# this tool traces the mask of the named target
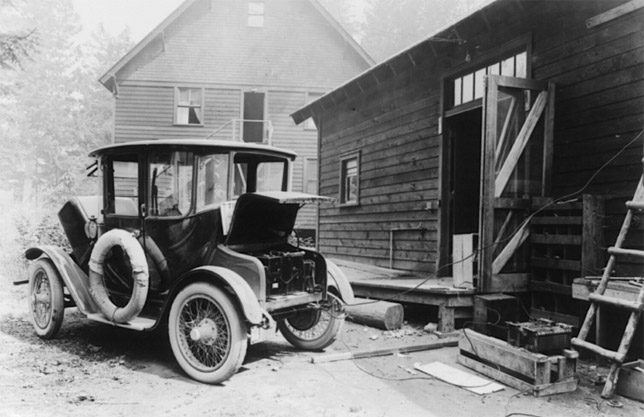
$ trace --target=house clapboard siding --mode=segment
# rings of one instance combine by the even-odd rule
[[[598,169],[641,132],[644,126],[644,12],[641,3],[628,12],[595,26],[586,25],[589,19],[630,2],[626,0],[551,1],[497,0],[459,22],[350,80],[315,102],[300,109],[292,115],[296,123],[313,114],[320,130],[321,156],[320,190],[322,195],[337,197],[340,192],[340,162],[343,155],[360,152],[359,206],[323,205],[320,212],[320,249],[327,255],[398,269],[435,272],[441,264],[449,268],[451,249],[448,244],[449,219],[444,210],[450,197],[446,112],[449,108],[449,81],[476,69],[476,65],[488,65],[512,48],[523,45],[527,48],[529,78],[555,83],[553,168],[550,197],[560,197],[576,191],[608,197],[606,246],[612,245],[625,211],[623,201],[631,197],[641,174],[644,139],[640,138],[595,176]],[[644,240],[641,222],[629,236],[629,244],[641,247]],[[642,270],[640,263],[632,263],[632,270]]]
[[[239,140],[241,121],[244,117],[244,93],[260,93],[264,95],[264,119],[270,121],[272,128],[271,144],[297,152],[292,181],[293,191],[303,191],[305,158],[317,158],[317,131],[294,125],[288,114],[307,103],[308,94],[326,92],[339,83],[368,68],[371,63],[370,59],[329,16],[315,0],[273,0],[264,2],[264,27],[248,27],[249,2],[224,0],[188,0],[101,78],[101,82],[116,94],[114,142],[168,138],[206,138]],[[201,125],[180,125],[175,123],[175,91],[177,87],[200,88],[204,93]],[[305,207],[298,216],[297,228],[316,229],[316,207]]]

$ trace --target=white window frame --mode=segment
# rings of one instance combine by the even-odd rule
[[[178,86],[175,87],[174,110],[174,124],[180,126],[204,126],[205,108],[205,89],[201,87]],[[189,123],[189,121],[185,123],[179,121],[179,108],[198,108],[200,112],[200,123]],[[201,96],[199,105],[190,105],[190,100],[191,90],[199,90]],[[188,104],[180,103],[180,94],[181,90],[188,90],[189,96]]]
[[[340,206],[358,206],[360,203],[360,167],[361,163],[360,158],[360,152],[358,151],[343,155],[340,158],[339,177],[340,181],[339,186],[339,196]],[[349,187],[347,186],[349,178],[354,176],[356,179],[355,199],[350,199],[348,192]],[[350,176],[349,175],[346,169],[347,166],[350,161],[356,161],[356,170],[355,175]]]
[[[303,181],[302,190],[304,193],[313,194],[317,195],[319,192],[318,159],[314,157],[304,157],[303,177]],[[314,180],[313,186],[309,185]],[[311,187],[315,188],[311,191]]]
[[[250,1],[248,5],[247,27],[262,28],[265,26],[265,2],[261,1]]]

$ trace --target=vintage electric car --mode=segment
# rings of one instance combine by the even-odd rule
[[[205,383],[219,383],[231,377],[242,364],[248,345],[266,340],[279,330],[290,343],[301,349],[321,350],[333,342],[343,320],[342,300],[349,303],[353,298],[351,287],[339,269],[316,252],[300,246],[293,233],[297,212],[303,204],[321,201],[322,197],[289,191],[294,153],[265,145],[223,141],[182,139],[135,142],[106,146],[90,153],[97,161],[90,169],[99,182],[99,196],[71,198],[60,210],[58,216],[72,248],[71,253],[54,246],[32,247],[25,256],[33,261],[29,279],[29,305],[36,334],[46,339],[55,337],[60,329],[66,307],[76,307],[91,320],[140,331],[152,330],[166,322],[171,348],[178,363],[190,377]]]

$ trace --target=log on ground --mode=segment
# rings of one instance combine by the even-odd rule
[[[355,298],[354,303],[345,307],[345,309],[348,319],[354,322],[385,330],[392,330],[401,328],[403,323],[404,313],[403,307],[401,304],[378,300],[374,300]]]

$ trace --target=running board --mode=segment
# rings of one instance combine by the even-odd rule
[[[149,330],[155,326],[156,321],[151,319],[142,317],[138,317],[133,319],[127,323],[115,323],[108,320],[102,315],[97,313],[87,314],[87,318],[90,320],[107,324],[118,327],[139,331]]]

